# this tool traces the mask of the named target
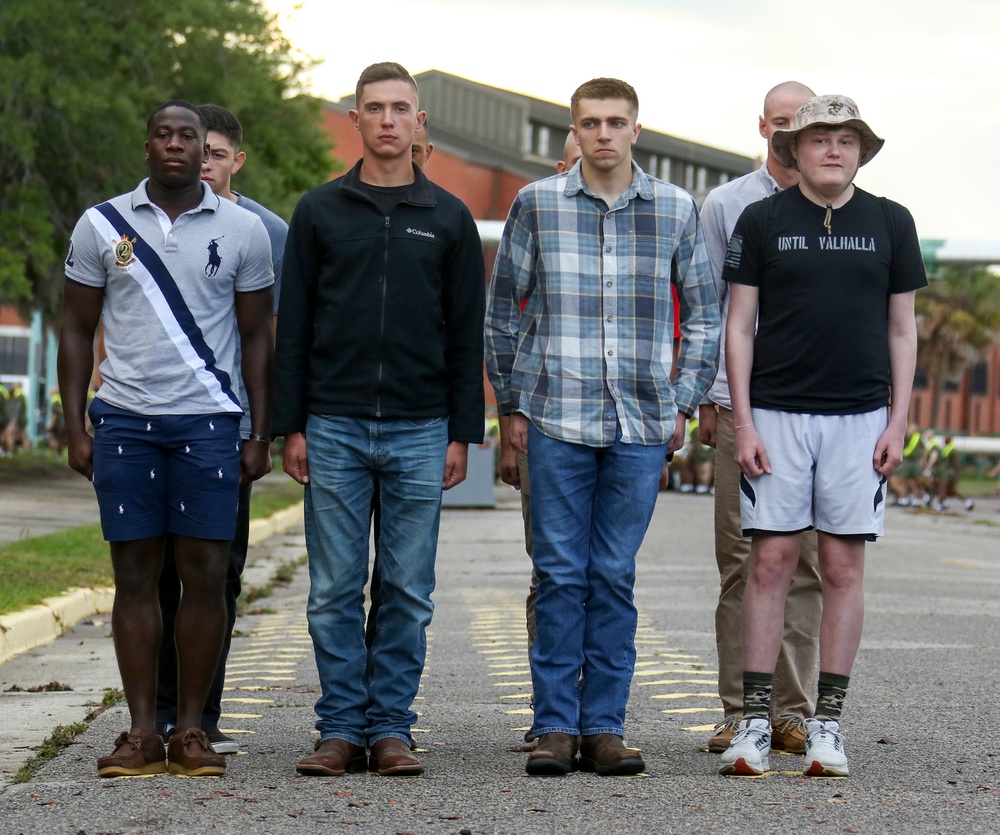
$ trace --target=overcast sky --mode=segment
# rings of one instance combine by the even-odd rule
[[[311,74],[312,93],[334,100],[352,91],[360,71],[371,62],[397,60],[413,74],[434,68],[566,105],[576,86],[597,75],[623,78],[637,88],[641,122],[649,128],[751,156],[764,152],[756,124],[765,91],[782,80],[797,79],[820,93],[843,93],[855,99],[865,120],[887,142],[878,157],[858,174],[858,186],[905,204],[914,215],[920,238],[1000,241],[1000,4],[994,0],[842,0],[838,3],[780,2],[776,0],[577,0],[378,0],[264,0],[295,47],[323,63]]]

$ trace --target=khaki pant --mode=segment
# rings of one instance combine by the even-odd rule
[[[716,630],[719,665],[719,692],[726,717],[742,713],[742,675],[743,671],[741,611],[749,561],[750,539],[741,536],[739,468],[735,461],[735,443],[732,411],[720,407],[718,412],[715,511],[716,557],[720,575],[720,594],[716,612]],[[818,566],[816,531],[803,533],[799,562],[786,597],[783,639],[776,667],[772,700],[773,718],[788,714],[810,718],[814,713],[820,618],[822,613],[822,589]]]

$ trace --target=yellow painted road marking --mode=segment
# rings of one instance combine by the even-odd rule
[[[654,694],[649,698],[656,699],[672,699],[695,698],[711,698],[715,699],[719,698],[718,693],[713,692],[703,693],[681,693],[659,694]]]
[[[700,708],[686,708],[664,709],[659,712],[666,714],[678,714],[701,713],[723,713],[723,707],[712,708],[706,707],[702,707]]]

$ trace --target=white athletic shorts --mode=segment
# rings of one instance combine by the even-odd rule
[[[752,412],[754,426],[764,445],[772,472],[751,479],[741,473],[740,500],[743,535],[797,533],[813,528],[826,533],[869,539],[882,536],[886,498],[886,479],[873,468],[874,449],[888,422],[888,408],[881,408],[867,413],[844,415],[815,415],[754,408]]]

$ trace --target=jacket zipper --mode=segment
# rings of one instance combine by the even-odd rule
[[[385,216],[384,233],[383,271],[381,279],[382,289],[380,316],[380,345],[377,375],[376,418],[381,418],[381,401],[385,336],[386,305],[387,299],[387,274],[390,221],[390,216]]]

